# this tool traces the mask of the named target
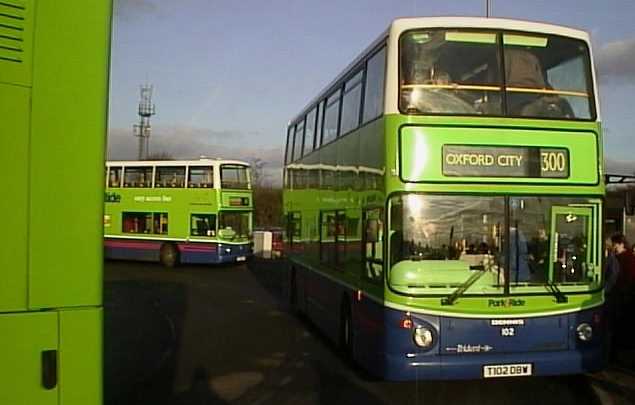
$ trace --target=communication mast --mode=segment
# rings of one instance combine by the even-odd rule
[[[140,87],[140,99],[138,108],[139,122],[138,124],[133,125],[133,135],[139,138],[138,149],[138,160],[146,159],[149,153],[149,140],[151,133],[150,117],[155,115],[155,106],[152,102],[153,85],[145,84]]]

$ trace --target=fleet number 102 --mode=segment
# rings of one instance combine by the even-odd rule
[[[542,161],[541,168],[543,172],[561,172],[565,171],[566,165],[566,156],[564,152],[541,152],[541,157]]]

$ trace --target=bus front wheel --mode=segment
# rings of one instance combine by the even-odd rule
[[[168,268],[174,268],[178,262],[178,249],[174,244],[168,243],[162,245],[160,251],[160,261],[162,265]]]

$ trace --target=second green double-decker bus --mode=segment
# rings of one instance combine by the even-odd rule
[[[439,18],[398,19],[290,122],[286,143],[284,209],[287,222],[286,248],[290,269],[290,298],[293,305],[348,351],[356,361],[375,374],[394,380],[484,378],[581,373],[603,368],[602,200],[604,195],[602,141],[589,37],[585,32],[559,26],[507,19]]]
[[[245,261],[251,254],[253,201],[249,173],[249,164],[243,161],[202,159],[187,161],[108,161],[105,200],[104,230],[105,240],[105,257],[115,259],[159,261],[168,268],[180,263],[224,263]]]

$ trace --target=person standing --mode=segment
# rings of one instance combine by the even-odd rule
[[[620,325],[621,315],[619,303],[620,297],[618,293],[617,288],[620,271],[619,263],[612,247],[612,242],[610,238],[607,238],[605,245],[604,288],[605,290],[605,309],[607,328],[606,340],[607,344],[606,349],[609,357],[609,361],[616,361],[618,357],[617,349],[619,344],[618,339],[622,334],[617,332]]]
[[[622,291],[631,295],[633,294],[633,289],[635,282],[635,256],[623,234],[617,234],[611,236],[612,247],[620,266],[620,273],[618,279],[618,284],[617,288]]]
[[[635,256],[623,234],[618,233],[611,237],[613,251],[619,264],[619,274],[617,278],[617,282],[614,288],[617,295],[617,312],[616,327],[617,340],[621,342],[627,342],[626,337],[630,336],[633,328],[628,318],[627,320],[628,315],[633,313],[635,302],[634,296],[635,294]]]

